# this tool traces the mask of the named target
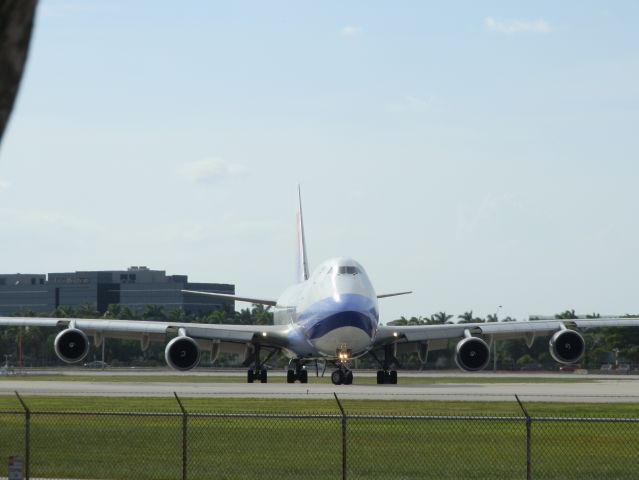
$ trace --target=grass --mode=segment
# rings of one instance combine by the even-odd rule
[[[450,402],[375,400],[343,400],[348,415],[457,415],[455,419],[348,418],[346,434],[348,479],[372,478],[389,479],[526,478],[526,425],[518,405],[513,402]],[[318,399],[253,399],[185,398],[183,402],[188,412],[187,435],[188,479],[320,479],[341,478],[342,444],[342,421],[335,401]],[[174,398],[39,397],[24,398],[31,411],[31,475],[35,477],[138,479],[167,479],[182,478],[182,416]],[[531,428],[534,478],[635,478],[639,467],[635,446],[639,430],[639,423],[536,421]],[[531,403],[526,405],[532,415],[551,417],[639,417],[639,406],[632,404],[591,404]],[[8,410],[21,410],[17,397],[0,397],[0,459],[24,450],[24,415],[4,413]],[[294,414],[291,418],[233,416],[242,412]],[[147,416],[142,412],[166,412],[171,416]],[[467,418],[471,415],[506,417],[501,419]],[[111,416],[92,415],[91,412],[121,412]],[[195,412],[214,412],[224,415],[214,416],[199,415]],[[77,411],[75,415],[63,415],[55,411]],[[316,413],[328,416],[310,418],[302,416]]]
[[[482,416],[509,416],[522,417],[522,411],[516,402],[421,401],[417,400],[374,400],[340,399],[348,415],[390,415],[431,416],[435,415]],[[339,409],[334,399],[262,398],[246,398],[197,397],[180,399],[188,412],[227,413],[250,413],[306,415],[319,414],[339,414]],[[101,397],[31,396],[23,398],[29,409],[35,412],[131,412],[135,413],[148,412],[179,413],[180,409],[174,397]],[[568,403],[530,402],[525,405],[531,416],[560,417],[620,417],[639,418],[639,405],[631,403]],[[16,396],[0,396],[0,411],[23,411]]]

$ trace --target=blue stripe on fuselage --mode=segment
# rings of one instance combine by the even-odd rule
[[[353,327],[361,329],[371,338],[374,330],[374,323],[370,317],[361,313],[352,311],[346,311],[332,315],[313,324],[308,330],[308,336],[311,340],[319,338],[336,329],[344,327]]]
[[[343,294],[337,299],[330,297],[314,304],[299,315],[299,322],[310,340],[319,338],[338,328],[347,327],[354,327],[363,330],[369,337],[373,336],[377,326],[379,316],[374,301],[366,296],[354,294]]]

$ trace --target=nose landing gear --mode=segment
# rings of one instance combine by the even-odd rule
[[[351,350],[344,344],[337,347],[336,354],[337,360],[335,363],[338,369],[332,372],[331,376],[331,380],[334,385],[342,385],[340,384],[349,385],[353,383],[353,374],[350,365]]]
[[[343,385],[348,385],[352,384],[353,380],[353,375],[352,371],[344,365],[340,365],[339,369],[332,372],[331,376],[331,380],[333,384],[338,385],[345,384]]]

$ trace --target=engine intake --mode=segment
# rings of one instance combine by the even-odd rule
[[[574,330],[565,329],[557,332],[551,337],[549,344],[550,354],[558,363],[569,364],[577,362],[582,358],[585,352],[585,342],[582,336]]]
[[[471,372],[483,370],[488,364],[490,357],[490,353],[488,345],[481,338],[473,337],[468,337],[463,339],[457,344],[455,352],[455,361],[459,368]]]
[[[84,359],[89,351],[89,342],[88,338],[84,332],[75,328],[68,328],[59,332],[54,341],[54,350],[59,359],[67,363],[75,363]]]
[[[184,371],[192,369],[199,363],[200,357],[200,349],[196,341],[187,336],[178,336],[167,343],[165,350],[165,358],[168,365],[174,369]]]

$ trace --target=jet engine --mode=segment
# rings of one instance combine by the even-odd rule
[[[585,342],[582,336],[576,331],[568,329],[563,329],[556,332],[551,338],[549,344],[551,356],[559,363],[568,364],[578,362],[583,356],[585,352]]]
[[[88,338],[84,332],[76,328],[67,328],[56,335],[54,342],[54,350],[59,359],[65,362],[70,363],[78,362],[84,359],[88,353],[89,349],[89,342]]]
[[[490,353],[489,348],[485,341],[480,338],[471,336],[463,339],[457,344],[455,351],[455,361],[459,368],[471,372],[483,370],[488,364],[490,357]]]
[[[192,369],[199,363],[200,357],[200,348],[195,340],[187,336],[177,336],[167,343],[165,350],[165,358],[168,365],[174,369],[184,371]]]

